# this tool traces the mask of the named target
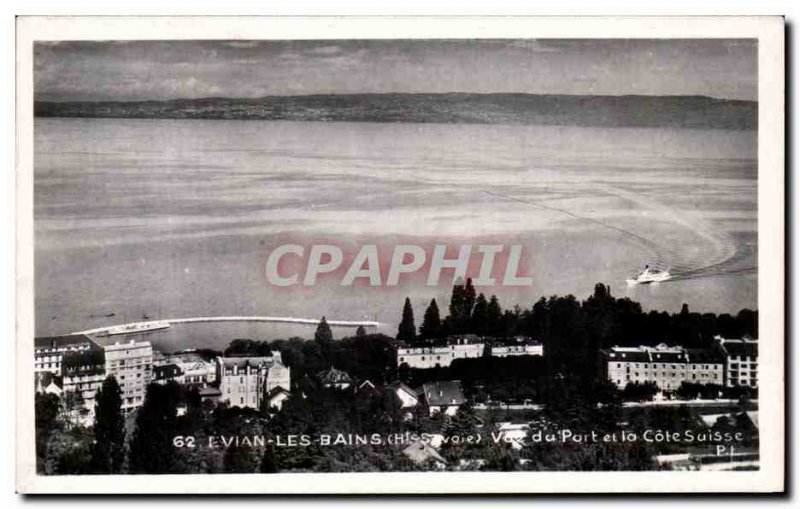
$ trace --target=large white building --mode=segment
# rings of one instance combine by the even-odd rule
[[[714,347],[726,357],[725,373],[726,386],[731,387],[738,387],[736,386],[758,388],[758,340],[748,338],[734,339],[728,339],[716,336]]]
[[[120,387],[122,399],[122,409],[125,414],[143,405],[147,387],[152,380],[153,358],[153,348],[149,342],[138,342],[131,340],[125,343],[120,342],[110,345],[104,346],[106,375],[114,375]]]
[[[528,356],[543,356],[544,352],[544,346],[540,343],[525,342],[517,344],[491,346],[491,357],[497,357]]]
[[[278,387],[290,391],[290,369],[283,364],[280,353],[274,351],[270,357],[216,357],[217,376],[220,392],[219,401],[226,403],[230,406],[243,407],[258,409],[267,393]]]
[[[483,357],[485,347],[485,342],[476,336],[461,336],[448,338],[446,345],[440,346],[412,347],[398,347],[397,352],[397,363],[398,367],[404,364],[411,368],[424,369],[442,367],[448,367],[455,359]]]
[[[653,382],[661,391],[675,391],[685,382],[703,384],[724,385],[724,367],[725,359],[710,349],[704,350],[688,350],[682,347],[672,347],[661,344],[655,347],[642,346],[634,347],[614,347],[603,351],[603,365],[607,379],[621,389],[630,383],[642,383]]]

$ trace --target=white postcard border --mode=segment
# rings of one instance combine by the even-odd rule
[[[17,193],[17,250],[16,425],[17,491],[27,493],[462,493],[643,492],[769,492],[784,490],[784,317],[785,310],[784,209],[784,51],[783,18],[776,17],[381,17],[101,17],[19,17],[17,23]],[[759,39],[758,218],[758,294],[760,354],[759,399],[761,469],[750,472],[529,472],[366,473],[130,475],[118,476],[38,476],[35,469],[35,436],[33,408],[34,380],[30,374],[34,332],[33,248],[33,42],[47,40],[212,39],[356,39],[426,38],[755,38]]]

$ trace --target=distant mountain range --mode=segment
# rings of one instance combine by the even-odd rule
[[[35,115],[39,117],[158,118],[181,119],[216,119],[375,122],[560,125],[616,127],[671,127],[743,130],[754,129],[757,124],[757,102],[717,99],[701,96],[593,96],[514,94],[453,94],[359,94],[337,95],[271,96],[254,99],[215,98],[120,102],[35,102]]]

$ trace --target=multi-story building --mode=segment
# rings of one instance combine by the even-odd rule
[[[728,339],[717,336],[715,339],[714,346],[725,358],[725,376],[726,386],[731,387],[738,387],[736,386],[758,388],[758,341],[750,338],[732,339]]]
[[[219,400],[231,406],[244,407],[258,409],[268,393],[278,386],[290,391],[290,369],[284,365],[279,352],[273,352],[271,357],[216,357],[217,375],[220,393]]]
[[[661,391],[675,391],[685,382],[722,385],[724,380],[723,367],[725,361],[711,350],[687,350],[681,347],[672,347],[661,344],[655,347],[642,346],[634,347],[613,347],[603,352],[603,365],[607,379],[621,389],[630,383],[640,383],[653,382]]]
[[[153,358],[153,348],[149,342],[137,342],[133,340],[126,343],[120,343],[104,346],[106,374],[115,376],[122,393],[122,409],[125,414],[143,405],[147,386],[152,380]]]
[[[530,356],[543,356],[544,352],[543,344],[526,339],[521,339],[515,343],[507,344],[501,344],[493,345],[490,351],[492,357]]]
[[[96,395],[106,378],[104,351],[98,347],[87,350],[65,352],[62,359],[61,369],[63,396],[67,412],[74,421],[87,426],[94,422],[94,418]]]
[[[687,361],[686,382],[708,385],[724,385],[725,381],[724,372],[725,359],[714,349],[709,348],[705,349],[687,349]]]
[[[96,349],[98,346],[90,337],[83,334],[68,335],[51,337],[39,337],[34,339],[34,372],[36,375],[46,372],[61,376],[61,364],[64,354],[71,352],[81,352]]]
[[[398,347],[397,352],[397,366],[407,364],[410,368],[425,369],[449,366],[454,360],[464,358],[477,358],[483,356],[485,345],[483,340],[473,335],[452,336],[447,339],[446,345],[438,346],[412,347]]]

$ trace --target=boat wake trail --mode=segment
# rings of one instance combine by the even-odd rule
[[[483,193],[496,197],[525,204],[544,210],[549,210],[617,232],[630,241],[650,252],[651,259],[646,262],[652,266],[670,268],[671,280],[690,279],[720,276],[754,271],[755,267],[735,268],[730,263],[737,255],[736,243],[732,236],[715,228],[709,223],[693,214],[680,211],[633,192],[608,185],[595,183],[591,184],[592,192],[602,191],[606,194],[636,205],[642,212],[642,216],[652,227],[649,238],[630,229],[598,219],[578,214],[568,210],[543,204],[533,200],[511,196],[496,191],[484,190]],[[658,236],[658,240],[653,240],[652,236]]]
[[[633,232],[606,222],[601,220],[577,214],[568,210],[546,205],[530,200],[507,195],[493,191],[483,190],[483,193],[492,196],[501,198],[507,200],[521,203],[545,210],[557,212],[579,220],[593,223],[608,229],[614,230],[643,247],[651,251],[656,260],[655,264],[662,264],[663,262],[661,255],[664,250],[660,245],[644,237]]]
[[[737,245],[732,236],[720,230],[696,215],[684,212],[632,192],[608,185],[599,185],[598,187],[608,194],[638,205],[647,211],[655,212],[655,217],[675,224],[681,227],[680,238],[661,246],[660,257],[668,262],[674,279],[726,274],[730,273],[729,264],[737,255]]]

